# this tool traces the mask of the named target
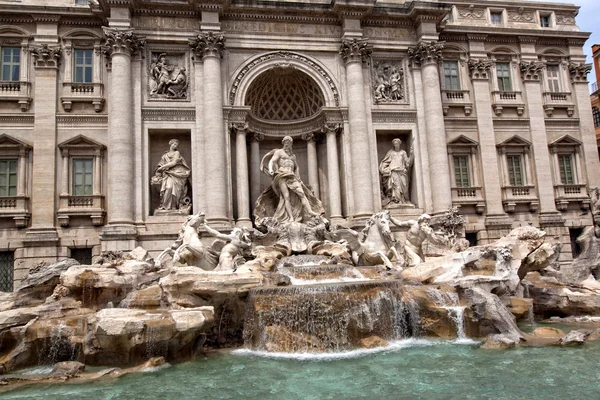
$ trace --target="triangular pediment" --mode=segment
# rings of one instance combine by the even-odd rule
[[[448,146],[478,146],[478,142],[464,135],[459,136],[448,143]]]
[[[498,147],[513,146],[518,146],[527,147],[531,146],[531,142],[530,142],[523,138],[517,135],[515,135],[505,140],[498,144],[497,145]]]
[[[569,135],[564,135],[549,144],[550,147],[554,147],[575,146],[581,146],[583,143],[579,140]]]
[[[19,149],[23,148],[27,149],[31,148],[31,145],[23,141],[17,139],[13,137],[6,134],[0,134],[0,148],[3,149]]]
[[[58,147],[62,149],[64,148],[71,149],[91,149],[89,148],[98,149],[105,149],[106,146],[82,135],[78,135],[59,144]]]

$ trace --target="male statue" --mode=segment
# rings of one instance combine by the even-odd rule
[[[270,151],[263,159],[261,163],[261,170],[269,175],[272,179],[271,186],[258,198],[254,214],[258,225],[265,217],[273,217],[279,222],[306,222],[313,217],[325,213],[322,204],[303,183],[300,178],[299,170],[296,158],[292,151],[293,138],[287,136],[282,139],[283,148]]]
[[[409,173],[414,159],[412,145],[410,151],[410,155],[400,148],[402,141],[397,138],[392,141],[392,149],[388,151],[386,155],[379,165],[379,169],[382,176],[383,194],[383,205],[386,206],[391,203],[402,204],[411,204],[408,191],[409,185]]]
[[[417,221],[411,220],[403,222],[391,216],[390,217],[390,222],[399,227],[409,227],[404,248],[408,264],[411,267],[426,261],[422,249],[422,245],[426,238],[435,244],[446,244],[448,239],[436,233],[429,224],[431,217],[427,214],[422,214]]]

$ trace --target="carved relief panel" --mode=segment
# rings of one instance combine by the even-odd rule
[[[188,61],[187,52],[175,53],[169,53],[158,50],[149,50],[147,69],[147,92],[149,101],[189,100],[190,86],[189,68]]]
[[[407,103],[404,67],[400,61],[380,60],[373,60],[371,69],[372,77],[372,96],[376,104],[395,103]]]

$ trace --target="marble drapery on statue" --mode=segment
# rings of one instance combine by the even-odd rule
[[[179,144],[178,139],[172,139],[169,143],[170,149],[161,156],[161,159],[156,168],[155,173],[151,180],[152,185],[160,185],[160,204],[154,214],[162,214],[172,212],[185,214],[189,214],[191,206],[191,202],[188,196],[188,181],[191,171],[185,160],[177,149]]]
[[[286,136],[282,141],[283,149],[275,149],[266,154],[262,159],[260,167],[263,172],[272,177],[271,186],[261,194],[257,200],[254,212],[255,222],[258,227],[264,218],[270,217],[274,218],[279,222],[296,222],[305,223],[315,216],[324,215],[324,209],[321,202],[301,180],[295,156],[292,151],[293,138]]]
[[[384,207],[396,204],[411,204],[409,197],[409,179],[410,169],[413,163],[414,158],[412,148],[409,156],[405,151],[400,148],[402,141],[397,138],[392,141],[392,149],[388,151],[378,167],[382,176],[383,196],[382,204]]]

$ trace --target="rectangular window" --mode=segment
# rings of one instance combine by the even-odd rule
[[[20,64],[21,48],[3,47],[1,50],[2,58],[2,62],[1,75],[0,79],[3,81],[20,81]]]
[[[445,80],[445,90],[460,90],[460,84],[458,68],[458,61],[444,61],[443,64]]]
[[[0,196],[17,196],[17,166],[18,162],[17,159],[0,159]]]
[[[593,112],[593,116],[594,126],[596,127],[600,127],[600,109],[597,107],[593,107],[592,112]]]
[[[74,83],[93,83],[93,50],[89,49],[76,49],[74,52]]]
[[[575,183],[572,158],[573,158],[571,154],[559,154],[558,157],[560,174],[561,184],[573,184]]]
[[[503,92],[508,92],[512,91],[512,86],[510,68],[510,63],[496,63],[496,70],[499,90]]]
[[[524,184],[522,163],[522,159],[521,155],[511,155],[507,157],[508,174],[510,186],[523,186]]]
[[[0,292],[13,292],[13,282],[14,260],[14,253],[11,251],[4,251],[0,253]]]
[[[548,65],[547,68],[547,77],[548,87],[550,92],[560,92],[559,70],[559,66],[557,65]]]
[[[454,166],[454,170],[456,185],[458,187],[470,187],[469,165],[468,156],[453,156]]]
[[[549,14],[547,15],[540,15],[540,26],[543,27],[550,27],[550,20],[551,16]]]
[[[502,12],[490,12],[491,23],[497,25],[498,25],[502,24]]]
[[[82,158],[80,159],[73,159],[72,163],[73,169],[73,186],[72,195],[76,196],[93,195],[93,175],[92,171],[93,167],[93,158]]]

